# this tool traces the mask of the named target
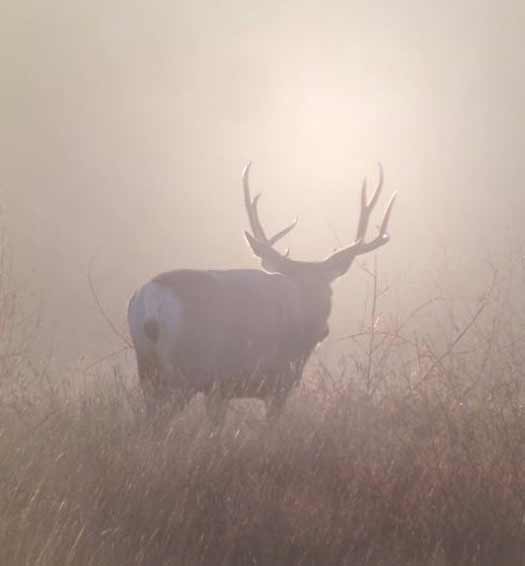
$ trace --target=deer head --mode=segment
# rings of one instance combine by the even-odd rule
[[[363,180],[361,192],[361,207],[356,236],[354,242],[348,246],[336,251],[323,260],[310,262],[291,259],[288,252],[281,253],[274,247],[276,243],[289,233],[297,224],[297,219],[271,237],[267,237],[266,233],[259,218],[258,209],[260,194],[252,198],[250,190],[249,177],[251,166],[249,161],[243,172],[244,201],[252,233],[245,232],[248,243],[256,256],[260,258],[263,269],[272,273],[278,273],[297,280],[317,281],[321,284],[328,284],[348,271],[356,257],[370,252],[386,244],[390,238],[387,232],[388,224],[396,196],[395,192],[390,199],[379,227],[377,236],[369,241],[365,241],[366,235],[371,213],[376,205],[382,190],[383,182],[383,172],[379,163],[379,178],[377,186],[370,200],[367,197],[367,179]]]

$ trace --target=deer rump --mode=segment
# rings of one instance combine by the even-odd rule
[[[140,368],[142,359],[155,360],[160,379],[166,387],[181,387],[187,391],[209,391],[216,382],[231,396],[263,397],[282,387],[289,389],[301,376],[301,370],[311,351],[322,338],[309,325],[308,306],[296,284],[288,277],[256,270],[239,270],[218,271],[179,270],[160,274],[138,291],[131,301],[129,312],[130,326]]]

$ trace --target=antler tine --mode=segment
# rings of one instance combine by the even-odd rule
[[[363,180],[361,192],[361,206],[356,237],[356,242],[363,240],[365,236],[368,223],[367,202],[367,180],[365,177]]]
[[[252,231],[255,238],[262,241],[267,241],[266,235],[258,217],[258,210],[257,208],[259,199],[261,195],[259,194],[252,199],[250,191],[249,179],[249,175],[252,164],[251,160],[245,167],[242,175],[243,183],[245,206]]]
[[[388,224],[393,206],[397,196],[397,192],[394,192],[385,210],[382,222],[380,226],[379,232],[379,236],[383,238],[388,236],[387,232]]]
[[[383,185],[383,171],[381,163],[378,163],[379,173],[379,181],[370,201],[368,203],[367,194],[367,178],[363,180],[361,192],[361,207],[356,238],[356,242],[363,241],[365,238],[371,213],[378,201]]]
[[[368,206],[371,211],[375,206],[377,202],[382,190],[384,177],[383,174],[383,169],[381,163],[378,163],[379,174],[379,178],[377,187]]]
[[[273,245],[278,241],[288,234],[297,224],[298,222],[298,218],[295,218],[293,222],[289,225],[280,231],[271,238],[270,238],[269,242],[272,246]]]
[[[248,162],[242,174],[243,182],[245,205],[253,235],[257,239],[266,243],[272,246],[278,241],[288,234],[297,224],[299,218],[297,218],[289,225],[270,238],[267,237],[259,218],[258,211],[258,203],[261,195],[259,193],[252,199],[250,191],[249,180],[249,173],[251,168],[252,162]]]

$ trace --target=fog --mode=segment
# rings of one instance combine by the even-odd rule
[[[178,268],[256,267],[242,234],[247,225],[242,203],[240,176],[246,161],[253,160],[253,189],[264,192],[260,212],[271,232],[299,215],[299,225],[287,239],[293,258],[318,259],[354,238],[357,223],[359,188],[364,175],[374,184],[379,160],[386,171],[383,207],[391,191],[399,192],[390,227],[392,242],[377,252],[379,269],[392,289],[391,302],[409,308],[431,295],[436,279],[465,298],[483,288],[487,261],[496,262],[520,242],[525,203],[523,171],[525,76],[523,43],[524,3],[385,1],[305,2],[93,2],[13,2],[2,7],[0,201],[12,252],[16,285],[41,309],[44,349],[60,359],[97,358],[120,344],[98,312],[88,287],[88,265],[93,258],[92,274],[99,296],[116,325],[124,329],[127,302],[134,289],[158,272]],[[369,282],[358,266],[337,284],[332,337],[342,335],[361,314]]]

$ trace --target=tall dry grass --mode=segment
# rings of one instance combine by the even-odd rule
[[[293,395],[280,422],[268,427],[258,409],[236,403],[221,434],[211,431],[198,398],[184,413],[174,416],[161,434],[143,418],[140,392],[118,371],[100,376],[101,385],[74,395],[55,385],[58,380],[40,379],[23,364],[2,364],[0,410],[0,563],[7,565],[246,565],[464,565],[523,564],[525,555],[525,507],[524,310],[514,291],[522,285],[520,269],[495,276],[485,295],[466,303],[438,297],[403,317],[382,313],[382,289],[375,272],[370,274],[374,291],[368,320],[346,342],[346,357],[333,369],[314,359],[299,390]],[[10,338],[16,317],[3,291],[2,314],[2,356],[18,353]]]

